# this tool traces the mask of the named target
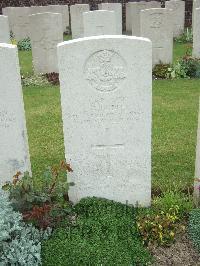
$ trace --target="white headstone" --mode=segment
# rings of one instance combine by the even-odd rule
[[[150,1],[149,4],[150,4],[150,8],[161,8],[161,2],[157,1]]]
[[[126,5],[126,30],[128,34],[132,34],[134,36],[140,36],[140,11],[146,9],[151,8],[151,6],[150,2],[141,1],[139,2],[128,2]]]
[[[35,14],[30,16],[30,33],[32,49],[33,60],[33,64],[35,73],[45,73],[58,72],[57,59],[57,44],[63,41],[62,19],[62,15],[57,13],[50,13],[41,13]]]
[[[62,43],[58,45],[59,70],[61,86],[61,99],[66,155],[67,161],[71,162],[74,171],[68,177],[70,181],[74,181],[76,185],[69,190],[69,197],[72,202],[78,202],[82,197],[93,196],[105,198],[120,202],[134,204],[138,203],[144,206],[150,205],[151,195],[151,142],[152,74],[152,50],[151,43],[148,39],[124,36],[96,36]]]
[[[121,35],[122,33],[122,7],[121,3],[102,3],[98,5],[98,8],[102,10],[114,11],[115,13],[116,18],[117,34]]]
[[[10,43],[10,35],[9,26],[8,17],[6,16],[0,15],[0,43]]]
[[[200,199],[200,98],[199,100],[199,104],[198,121],[197,138],[196,148],[196,152],[195,169],[195,173],[194,190],[194,198],[195,204],[198,204]]]
[[[97,11],[84,12],[83,15],[84,35],[86,37],[90,36],[107,35],[115,35],[117,34],[116,19],[115,13],[114,11],[100,10],[95,10]]]
[[[170,0],[165,2],[165,7],[172,10],[173,24],[173,36],[176,37],[180,35],[184,32],[185,14],[185,2],[180,0]]]
[[[19,64],[17,51],[17,47],[9,44],[0,44],[0,185],[4,184],[6,180],[7,181],[12,181],[12,177],[18,171],[22,172],[28,171],[31,173],[27,134],[25,117],[21,82]]]
[[[29,22],[30,8],[28,7],[8,7],[3,9],[3,14],[7,16],[8,16],[9,23],[10,29],[13,33],[14,34],[14,38],[18,41],[26,38],[29,37],[29,32],[30,34],[29,27],[30,27]]]
[[[195,10],[196,8],[200,8],[200,0],[193,0],[193,5],[192,18],[192,27],[194,24]]]
[[[192,52],[193,57],[195,57],[200,58],[200,8],[196,8],[194,12],[195,12],[194,20],[193,31],[193,54]]]
[[[44,13],[49,12],[54,13],[58,13],[62,14],[62,20],[63,28],[63,32],[65,32],[69,26],[69,16],[68,5],[49,5],[47,6],[32,6],[30,7],[31,11],[31,14]]]
[[[172,15],[172,11],[165,8],[153,8],[155,9],[150,9],[142,10],[140,15],[141,35],[143,37],[149,38],[152,42],[153,49],[153,66],[160,63],[165,64],[171,64],[173,60],[173,34]]]
[[[89,11],[89,5],[87,4],[76,4],[71,6],[70,6],[71,24],[72,37],[73,39],[78,38],[80,38],[84,36],[83,19],[83,13]]]

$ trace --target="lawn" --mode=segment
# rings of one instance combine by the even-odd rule
[[[197,122],[198,99],[200,87],[200,80],[185,80],[155,80],[153,83],[153,110],[152,155],[152,167],[153,189],[159,189],[166,190],[170,187],[175,188],[185,188],[192,185],[194,172],[195,149]],[[64,158],[64,150],[59,87],[48,85],[46,86],[28,86],[23,88],[29,141],[33,175],[39,176],[44,171],[45,167],[55,164]],[[32,75],[31,52],[19,52],[22,76]],[[175,44],[174,49],[174,56],[175,60],[184,54],[187,48],[187,44]]]

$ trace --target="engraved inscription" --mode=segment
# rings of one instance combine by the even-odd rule
[[[120,55],[113,51],[109,50],[101,50],[91,55],[86,62],[84,71],[85,77],[88,80],[92,87],[99,91],[106,92],[112,91],[117,89],[119,85],[119,83],[123,81],[126,77],[126,64],[124,60]]]
[[[153,14],[151,18],[151,28],[160,28],[163,23],[163,21],[162,14],[156,13],[158,14]]]

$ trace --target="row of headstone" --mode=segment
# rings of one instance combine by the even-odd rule
[[[194,14],[193,23],[193,54],[192,52],[193,57],[200,58],[200,8],[197,8],[193,10],[193,16]]]
[[[6,16],[0,15],[0,43],[10,43],[10,33],[9,26],[8,17]]]
[[[95,11],[89,11],[89,4],[75,4],[70,7],[71,21],[72,39],[89,36],[102,35],[107,35],[112,34],[110,35],[122,34],[122,5],[119,3],[103,3],[98,5],[99,10]]]
[[[137,204],[144,206],[150,205],[151,197],[151,127],[152,119],[151,115],[152,105],[152,48],[151,43],[148,39],[124,36],[96,36],[62,43],[58,45],[58,56],[61,90],[61,100],[66,156],[66,160],[71,163],[74,171],[68,177],[68,181],[75,181],[75,187],[70,188],[69,195],[71,201],[75,203],[84,197],[92,196],[101,197],[124,203]],[[12,177],[16,171],[31,171],[27,137],[18,59],[16,46],[5,44],[0,44],[0,180],[1,184]],[[41,13],[31,16],[33,20]]]
[[[68,6],[66,5],[48,5],[50,6],[46,6],[20,7],[9,7],[3,8],[3,14],[8,17],[10,29],[13,33],[14,34],[14,38],[18,41],[28,37],[30,37],[30,15],[37,14],[35,13],[40,13],[49,12],[62,14],[62,32],[66,31],[67,27],[69,27],[69,17]]]
[[[144,2],[146,1],[142,1],[138,2],[128,2],[126,5],[126,31],[130,34],[134,36],[141,36],[141,22],[140,15],[142,10],[154,8],[161,8],[161,3],[156,1]],[[172,21],[173,29],[173,36],[176,37],[180,35],[184,31],[185,11],[185,2],[180,0],[171,0],[165,2],[165,8],[172,10],[169,21],[170,20]]]

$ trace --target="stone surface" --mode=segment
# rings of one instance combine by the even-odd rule
[[[30,33],[32,49],[33,60],[33,64],[35,73],[45,73],[58,72],[57,59],[57,44],[63,41],[62,17],[62,15],[57,13],[52,13],[41,13],[35,14],[30,16]]]
[[[69,181],[75,181],[75,186],[69,189],[69,197],[72,202],[78,202],[82,197],[92,196],[101,197],[124,203],[136,204],[136,202],[144,206],[150,205],[151,195],[151,140],[152,78],[152,50],[151,43],[148,39],[124,36],[95,36],[62,43],[58,45],[58,57],[61,88],[61,100],[66,156],[66,160],[70,162],[74,171],[68,175]]]
[[[122,33],[122,7],[121,3],[102,3],[98,5],[98,8],[102,10],[114,11],[115,12],[116,20],[117,34],[121,35]]]
[[[150,4],[150,8],[161,8],[161,3],[157,1],[150,1],[149,4]]]
[[[87,4],[77,4],[70,6],[71,24],[72,37],[73,39],[78,38],[80,38],[84,36],[83,19],[83,12],[88,12],[89,10],[89,5]]]
[[[152,43],[153,61],[152,59],[153,66],[160,63],[167,64],[169,64],[173,62],[173,34],[172,15],[172,11],[165,8],[152,8],[154,9],[150,9],[142,10],[140,15],[141,35],[143,37],[149,38],[152,42]]]
[[[49,12],[54,13],[58,13],[62,14],[62,20],[63,28],[63,32],[67,32],[66,31],[69,27],[69,16],[68,5],[50,5],[46,6],[31,6],[31,14],[44,13]]]
[[[14,174],[18,171],[24,172],[27,171],[31,172],[30,160],[29,155],[27,134],[22,91],[20,73],[18,57],[17,50],[16,46],[8,44],[0,44],[0,185],[4,184],[6,180],[7,181],[11,181]]]
[[[117,34],[116,19],[115,13],[114,11],[100,10],[95,10],[97,11],[84,12],[83,15],[84,35],[86,37],[90,36],[105,35],[115,35]]]
[[[141,10],[151,8],[151,3],[149,2],[141,1],[139,2],[128,2],[126,5],[126,30],[128,34],[132,34],[134,36],[140,36],[140,12]]]
[[[10,29],[13,33],[14,34],[14,38],[18,41],[23,39],[29,37],[30,30],[29,32],[30,25],[29,21],[30,9],[29,7],[8,7],[3,9],[3,14],[7,16],[8,16],[9,23]]]
[[[10,43],[10,35],[9,26],[8,17],[6,16],[0,15],[0,43]]]
[[[196,8],[200,8],[200,0],[193,0],[193,4],[192,17],[192,25],[194,25],[195,10]]]
[[[200,197],[200,190],[198,189],[200,186],[200,97],[199,99],[199,107],[198,120],[197,137],[196,148],[196,152],[195,169],[195,173],[194,190],[194,199],[196,205],[199,201]]]
[[[185,2],[180,0],[173,0],[169,1],[166,1],[165,6],[167,9],[171,9],[172,10],[173,24],[173,36],[176,37],[180,35],[184,32],[185,12]]]
[[[194,12],[195,12],[194,22],[193,29],[193,57],[195,57],[200,58],[200,8],[196,8]]]

